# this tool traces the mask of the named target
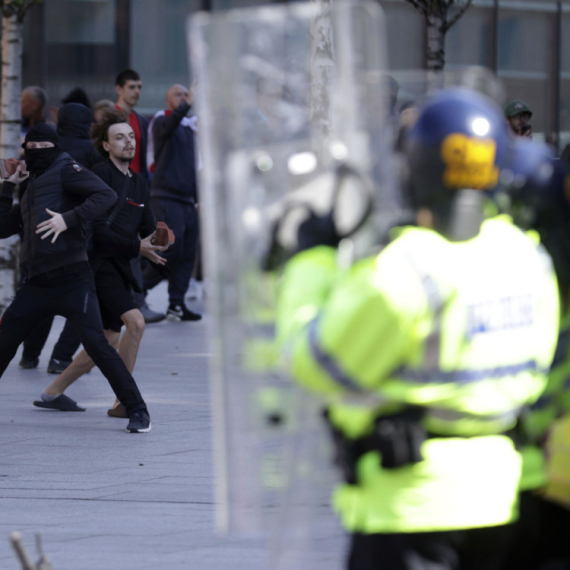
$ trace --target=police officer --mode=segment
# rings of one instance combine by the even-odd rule
[[[278,306],[278,330],[295,380],[328,398],[328,416],[346,479],[335,492],[333,504],[352,540],[348,564],[350,570],[404,570],[499,569],[506,559],[512,522],[516,516],[521,460],[510,435],[522,406],[539,398],[555,348],[558,323],[558,297],[551,263],[538,244],[504,217],[484,219],[485,191],[494,188],[507,157],[510,140],[501,111],[483,96],[459,88],[440,92],[427,103],[410,134],[407,149],[412,185],[410,198],[418,225],[399,229],[380,254],[359,261],[346,271],[336,265],[337,234],[331,217],[312,216],[299,228],[299,252],[287,263]]]
[[[562,161],[554,159],[552,152],[545,144],[520,140],[514,150],[513,173],[524,182],[518,189],[509,188],[515,223],[540,233],[541,241],[551,257],[556,272],[561,302],[561,320],[557,346],[546,389],[537,402],[525,409],[517,427],[517,438],[523,461],[520,489],[520,512],[506,570],[533,570],[541,568],[570,568],[570,507],[568,485],[570,473],[569,432],[565,426],[570,418],[570,394],[568,382],[570,367],[570,226],[570,204],[564,193],[569,174],[567,165]]]

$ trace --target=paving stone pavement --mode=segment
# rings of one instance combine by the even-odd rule
[[[115,399],[105,379],[96,368],[66,392],[89,409],[83,413],[65,413],[36,409],[31,403],[54,378],[45,371],[51,350],[63,325],[63,319],[57,317],[37,370],[22,370],[18,365],[19,353],[0,380],[0,570],[20,569],[8,540],[9,531],[19,530],[35,560],[34,534],[41,530],[45,549],[55,570],[154,570],[161,569],[234,570],[264,570],[267,566],[265,545],[262,540],[228,539],[214,534],[213,473],[208,378],[208,350],[205,324],[164,322],[147,326],[135,371],[135,377],[148,404],[152,419],[152,432],[148,434],[127,434],[124,430],[128,420],[108,418],[105,412]],[[328,559],[338,559],[343,545],[338,529],[332,524],[330,532],[325,526],[319,542]],[[150,296],[151,306],[158,311],[166,309],[166,288],[162,283]],[[204,310],[198,302],[193,309]]]

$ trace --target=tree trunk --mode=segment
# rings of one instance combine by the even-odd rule
[[[331,127],[330,110],[331,105],[330,92],[334,69],[334,56],[332,23],[330,12],[330,0],[319,0],[322,11],[314,20],[311,27],[312,48],[311,59],[312,72],[311,77],[311,121],[316,128],[316,132],[326,140],[329,135]]]
[[[11,302],[14,296],[17,283],[15,271],[17,264],[17,258],[19,247],[19,241],[18,236],[12,236],[11,238],[0,241],[0,315]]]
[[[18,158],[20,137],[21,111],[21,106],[20,102],[22,86],[22,51],[23,47],[22,32],[22,23],[18,22],[17,15],[2,18],[2,84],[0,108],[1,125],[0,132],[0,157],[5,158]]]
[[[445,64],[445,30],[446,14],[435,14],[426,16],[427,30],[427,47],[426,51],[427,61],[427,69],[433,71],[438,71],[443,69]]]
[[[21,114],[20,101],[22,85],[21,73],[22,69],[22,23],[18,21],[17,16],[2,17],[2,82],[0,106],[0,158],[18,158],[19,151]],[[0,241],[0,312],[8,305],[14,295],[15,285],[15,273],[18,245],[18,236],[13,236],[12,238]]]

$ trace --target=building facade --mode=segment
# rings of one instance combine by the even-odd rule
[[[57,107],[65,95],[75,87],[83,87],[93,102],[103,98],[115,99],[114,78],[119,70],[130,67],[141,73],[144,86],[138,110],[149,115],[164,106],[164,92],[173,83],[188,83],[190,77],[186,36],[186,17],[199,10],[220,10],[238,6],[260,4],[259,0],[49,0],[31,10],[25,22],[24,85],[40,85],[47,89],[51,105]],[[468,65],[482,65],[494,70],[504,82],[508,98],[525,98],[533,111],[533,128],[538,137],[555,141],[561,149],[570,141],[570,0],[474,0],[473,5],[449,32],[446,43],[446,67],[451,69]],[[423,19],[406,0],[379,0],[385,12],[387,21],[389,66],[397,79],[397,71],[422,68],[425,63],[425,31]]]

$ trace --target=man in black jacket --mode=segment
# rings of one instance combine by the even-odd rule
[[[67,103],[60,108],[58,115],[58,122],[59,148],[66,152],[79,164],[90,169],[104,159],[97,152],[89,135],[89,131],[93,122],[93,113],[88,107],[79,103]],[[61,373],[70,364],[74,354],[80,345],[80,341],[71,324],[66,324],[53,350],[47,369],[48,373]],[[25,340],[20,367],[28,369],[37,367],[40,355],[49,335],[54,318],[50,318],[35,329]]]
[[[25,281],[0,320],[0,376],[4,373],[21,343],[37,323],[54,314],[60,314],[72,322],[85,348],[106,377],[117,397],[125,406],[129,419],[127,433],[149,432],[151,428],[150,419],[146,405],[131,374],[118,354],[110,345],[104,335],[92,272],[88,264],[83,222],[101,217],[116,201],[116,194],[100,179],[59,149],[57,133],[47,125],[41,124],[30,128],[24,143],[24,155],[29,174],[20,165],[12,176],[3,183],[0,195],[0,239],[21,233],[20,264],[25,273]],[[20,203],[13,206],[13,197],[16,184],[21,184]],[[61,395],[58,402],[66,402],[66,397]]]
[[[148,165],[146,161],[148,134],[148,123],[145,117],[137,113],[134,109],[138,103],[142,89],[142,81],[140,76],[135,70],[127,69],[122,71],[116,76],[115,87],[118,97],[115,108],[125,113],[128,121],[135,134],[136,146],[135,154],[130,165],[131,170],[141,175],[148,183],[149,179]],[[153,311],[146,302],[144,295],[133,291],[133,298],[144,317],[146,323],[154,323],[159,322],[165,318],[164,314]],[[143,283],[141,256],[131,261],[131,268],[141,288]]]
[[[151,204],[157,218],[166,222],[176,236],[175,244],[164,254],[171,272],[169,279],[169,302],[168,315],[176,320],[193,321],[201,319],[201,315],[193,312],[186,307],[184,300],[192,276],[197,251],[198,229],[198,219],[197,206],[198,202],[195,157],[194,122],[188,115],[192,99],[192,92],[180,85],[173,85],[166,94],[167,111],[156,114],[151,125],[154,161],[153,177],[151,183]],[[161,281],[163,277],[147,265],[144,272],[144,286],[146,290],[151,289]]]
[[[132,299],[131,288],[139,289],[131,269],[130,260],[140,255],[159,265],[164,265],[166,261],[155,252],[168,249],[152,244],[156,222],[149,203],[149,192],[145,180],[128,168],[136,147],[134,131],[120,113],[108,113],[101,124],[95,126],[92,131],[93,139],[100,154],[107,157],[105,161],[95,166],[93,172],[118,193],[120,204],[112,212],[96,221],[93,226],[93,248],[88,255],[95,277],[95,283],[106,338],[119,353],[132,375],[145,326],[144,318]],[[84,349],[59,377],[42,394],[42,399],[33,403],[39,407],[54,407],[58,409],[57,400],[70,385],[96,365]],[[117,400],[108,414],[115,417],[126,417],[126,407]],[[120,334],[123,323],[127,328],[121,340]],[[65,405],[61,411],[68,411]],[[140,240],[138,235],[147,237]]]

